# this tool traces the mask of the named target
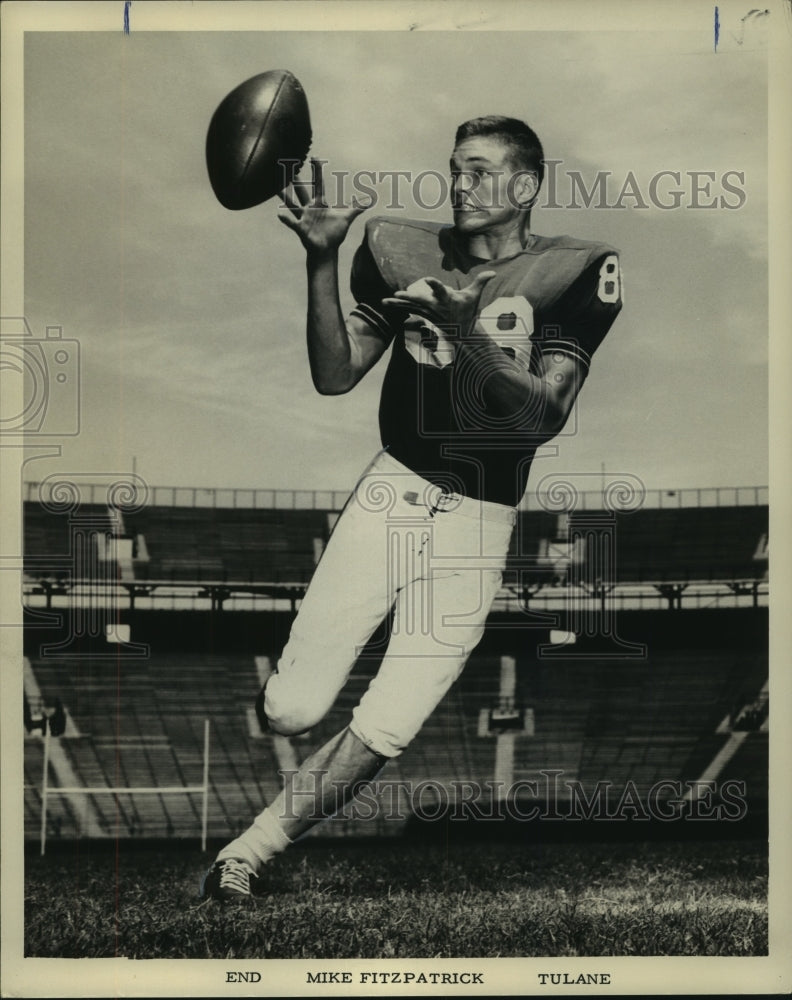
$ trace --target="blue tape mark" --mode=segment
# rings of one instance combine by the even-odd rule
[[[124,33],[128,35],[130,30],[129,21],[129,12],[131,5],[132,0],[125,0],[124,9]]]
[[[720,31],[719,9],[716,4],[714,11],[714,51],[717,53]]]

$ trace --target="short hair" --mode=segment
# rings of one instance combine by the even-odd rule
[[[538,182],[541,187],[544,173],[544,155],[541,143],[535,132],[523,121],[505,116],[492,115],[475,118],[467,121],[458,127],[455,137],[455,147],[466,139],[478,136],[496,139],[508,148],[510,161],[514,167],[536,173]]]

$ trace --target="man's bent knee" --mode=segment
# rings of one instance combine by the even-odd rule
[[[284,699],[271,697],[270,685],[267,685],[265,696],[260,700],[263,713],[266,719],[268,729],[277,735],[288,736],[295,736],[310,730],[324,717],[329,707],[324,704],[320,705],[302,701],[295,704],[288,704]]]
[[[267,716],[268,728],[273,734],[287,737],[298,736],[310,730],[319,721],[321,717],[315,719],[307,720],[300,716],[277,718]]]

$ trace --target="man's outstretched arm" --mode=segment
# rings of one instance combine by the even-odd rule
[[[362,317],[352,315],[346,320],[341,310],[338,281],[338,249],[345,238],[352,223],[367,207],[355,201],[349,208],[329,208],[324,200],[321,162],[312,159],[313,176],[310,196],[307,184],[296,183],[292,192],[284,191],[285,206],[279,210],[278,217],[286,226],[295,231],[305,247],[308,285],[307,340],[309,362],[313,383],[319,393],[330,395],[348,392],[369,371],[389,345]]]

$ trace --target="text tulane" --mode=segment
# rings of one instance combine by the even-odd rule
[[[588,985],[611,985],[611,977],[610,973],[562,973],[538,973],[537,976],[541,985],[573,985],[577,986]]]

